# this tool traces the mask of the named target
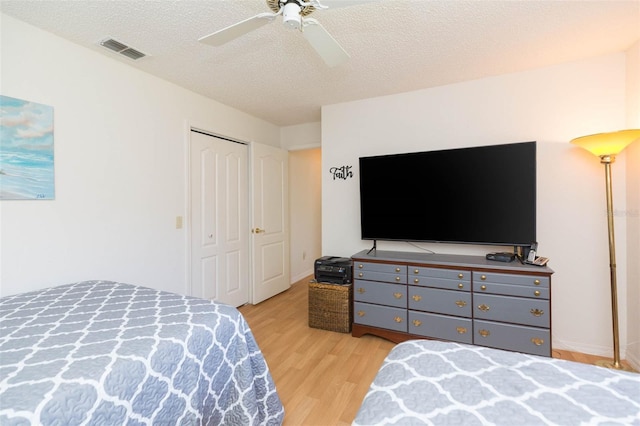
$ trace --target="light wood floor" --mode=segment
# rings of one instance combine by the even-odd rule
[[[382,338],[366,335],[360,338],[354,338],[348,333],[339,333],[308,327],[308,283],[312,276],[296,283],[287,291],[257,305],[247,305],[239,308],[249,324],[270,368],[273,379],[285,409],[284,426],[303,425],[308,426],[350,425],[354,418],[360,405],[384,358],[395,344]],[[592,363],[599,357],[573,352],[554,350],[553,357],[588,363]]]

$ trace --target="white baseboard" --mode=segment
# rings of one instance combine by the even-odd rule
[[[290,284],[292,285],[301,280],[302,280],[311,275],[312,277],[314,274],[314,272],[312,268],[310,271],[307,271],[291,277],[291,282]]]

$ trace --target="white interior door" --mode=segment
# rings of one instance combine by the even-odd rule
[[[249,213],[248,202],[249,198],[248,171],[248,146],[191,130],[190,135],[190,163],[191,225],[190,231],[191,251],[191,292],[193,296],[220,301],[236,307],[249,302]]]
[[[253,261],[252,298],[252,303],[256,304],[281,292],[287,290],[290,286],[288,194],[288,151],[265,145],[255,143],[251,145],[252,181],[252,228],[251,232]]]

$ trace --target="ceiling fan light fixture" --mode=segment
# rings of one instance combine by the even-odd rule
[[[283,6],[283,23],[287,28],[294,29],[300,29],[301,25],[301,8],[299,4],[295,2],[289,2]]]

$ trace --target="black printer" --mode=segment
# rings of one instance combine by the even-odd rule
[[[339,284],[350,284],[352,281],[352,262],[350,258],[330,256],[326,256],[316,259],[314,267],[314,277],[317,282],[325,282]]]

